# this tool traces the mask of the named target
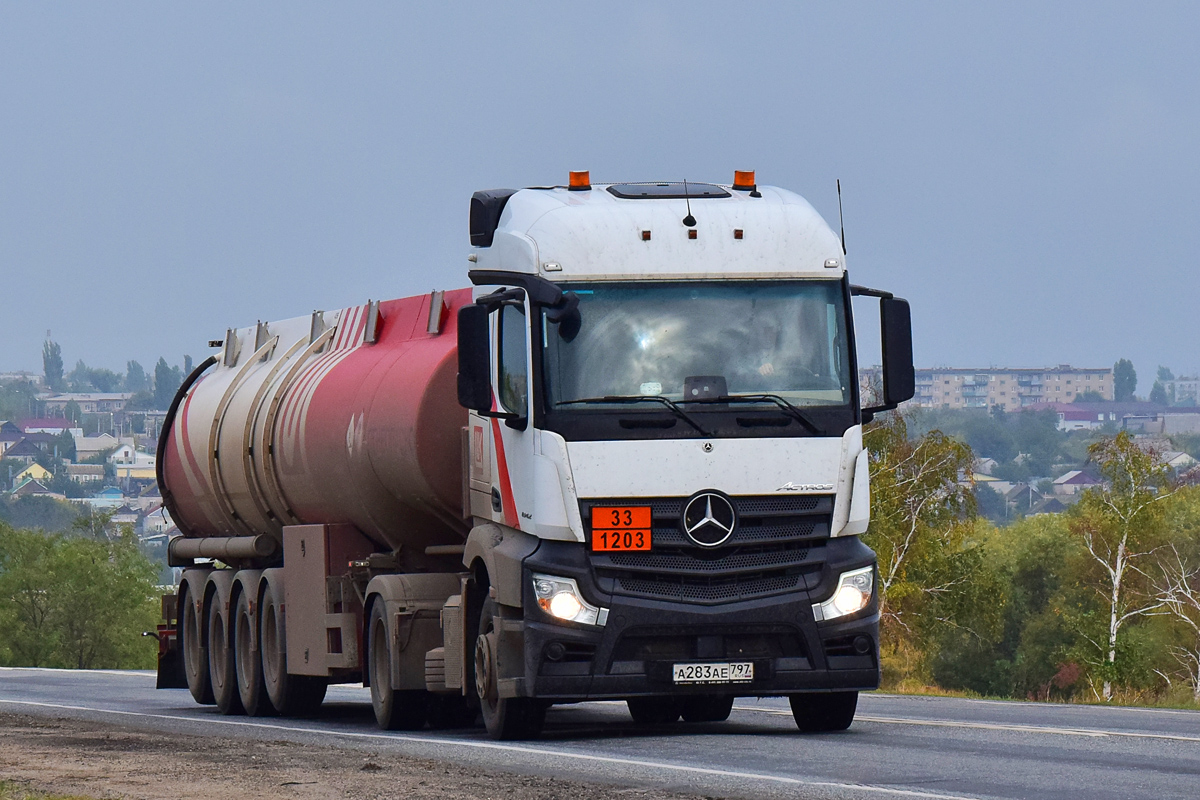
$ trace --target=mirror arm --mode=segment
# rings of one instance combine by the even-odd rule
[[[893,299],[895,294],[883,290],[875,289],[858,285],[851,285],[850,290],[851,296],[865,296],[874,297],[882,299]]]

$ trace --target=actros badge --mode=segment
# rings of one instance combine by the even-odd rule
[[[683,533],[695,544],[705,547],[713,547],[724,543],[732,534],[736,525],[736,513],[732,501],[724,494],[715,490],[705,490],[695,494],[686,502],[681,522]]]

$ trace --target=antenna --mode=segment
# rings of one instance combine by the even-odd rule
[[[683,180],[685,196],[685,201],[687,205],[687,216],[684,217],[682,221],[685,226],[689,227],[693,227],[696,225],[696,221],[690,210],[690,197],[686,178]]]
[[[841,237],[841,242],[844,256],[847,254],[846,249],[844,231],[844,222],[842,210],[842,198],[840,184],[840,179],[837,179],[837,190],[839,206],[839,222]]]

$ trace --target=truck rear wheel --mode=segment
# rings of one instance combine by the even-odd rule
[[[218,592],[210,600],[208,612],[208,652],[209,672],[215,703],[222,714],[239,714],[244,712],[237,689],[237,681],[233,647],[228,633],[231,629],[228,617],[228,605]]]
[[[690,723],[701,722],[718,722],[727,720],[731,712],[734,700],[733,696],[709,695],[682,698],[680,706],[683,720]]]
[[[243,591],[239,596],[234,621],[234,652],[236,667],[236,682],[241,704],[249,716],[262,716],[275,712],[267,696],[264,682],[260,641],[258,647],[254,647],[258,623],[249,592]]]
[[[287,671],[286,654],[286,635],[284,615],[282,586],[272,580],[267,585],[260,607],[260,646],[264,683],[270,703],[279,714],[285,716],[300,716],[313,713],[322,703],[327,690],[328,681],[321,677],[289,675]]]
[[[385,730],[420,730],[425,724],[429,706],[429,693],[422,690],[394,690],[391,685],[391,674],[392,644],[383,601],[379,600],[373,605],[369,623],[368,658],[369,679],[373,710],[379,727]]]
[[[180,599],[181,605],[179,638],[181,646],[185,676],[189,690],[195,701],[200,704],[211,705],[215,703],[209,673],[207,650],[203,645],[202,615],[198,613],[191,592],[186,590]]]
[[[799,729],[804,732],[828,732],[845,730],[850,727],[855,715],[858,696],[858,692],[818,693],[791,695],[789,699],[794,718]]]
[[[499,607],[490,597],[485,601],[481,610],[474,657],[474,671],[475,685],[486,729],[492,738],[501,740],[532,739],[540,736],[548,706],[541,701],[531,698],[503,698],[499,696],[497,677],[497,653],[498,636],[493,622]]]
[[[627,705],[631,716],[636,723],[645,725],[666,724],[673,723],[679,719],[681,711],[681,703],[677,698],[667,697],[636,697],[627,699]]]

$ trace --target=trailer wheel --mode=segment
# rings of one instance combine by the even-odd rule
[[[312,714],[322,703],[329,683],[321,677],[289,675],[287,671],[286,654],[286,634],[283,607],[282,586],[272,581],[268,583],[261,602],[259,618],[260,628],[260,646],[264,683],[270,703],[279,714],[285,716],[301,716]]]
[[[627,699],[627,705],[631,716],[636,723],[645,725],[668,724],[678,720],[681,713],[681,704],[677,698],[663,697],[637,697]]]
[[[192,696],[197,703],[205,705],[215,704],[209,673],[207,651],[203,644],[202,619],[189,590],[181,596],[181,611],[179,620],[181,649],[187,685]]]
[[[368,664],[372,705],[379,727],[385,730],[420,730],[424,725],[428,714],[429,698],[428,693],[422,690],[394,690],[391,685],[391,668],[392,648],[383,600],[378,600],[372,607],[369,625],[368,654]]]
[[[789,699],[794,718],[799,729],[804,732],[828,732],[845,730],[850,727],[855,715],[858,696],[856,692],[819,693],[791,695]]]
[[[249,592],[242,591],[239,596],[234,621],[234,653],[236,668],[236,682],[241,704],[249,716],[265,716],[275,711],[266,694],[261,655],[261,641],[258,648],[253,646],[258,623]]]
[[[237,680],[233,644],[228,634],[231,629],[228,606],[219,592],[211,598],[208,611],[208,650],[209,672],[213,693],[217,707],[222,714],[230,715],[244,713],[237,687]]]
[[[709,695],[703,695],[683,698],[680,705],[683,720],[690,723],[701,722],[719,722],[727,720],[731,712],[734,700],[733,696]]]
[[[474,656],[474,681],[486,729],[492,738],[501,740],[530,739],[539,737],[544,723],[547,705],[541,701],[531,698],[501,698],[498,691],[496,654],[498,639],[494,626],[494,619],[498,612],[498,605],[489,597],[483,604],[480,616]]]

